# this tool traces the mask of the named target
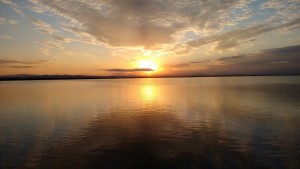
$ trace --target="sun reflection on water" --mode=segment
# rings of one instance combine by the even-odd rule
[[[157,87],[154,85],[149,84],[141,86],[141,96],[143,101],[149,102],[153,102],[157,97]]]

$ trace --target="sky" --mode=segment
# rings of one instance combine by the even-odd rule
[[[48,74],[96,75],[111,76],[109,75],[125,76],[132,75],[137,76],[180,75],[233,75],[268,74],[300,74],[300,0],[294,0],[141,0],[20,0],[0,0],[0,75],[29,74],[43,75]]]

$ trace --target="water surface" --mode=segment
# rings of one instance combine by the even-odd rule
[[[169,168],[173,169],[182,168],[300,168],[300,76],[288,76],[286,77],[227,77],[205,78],[181,78],[80,80],[22,81],[0,82],[0,168],[40,168],[44,169],[65,168],[138,169]]]

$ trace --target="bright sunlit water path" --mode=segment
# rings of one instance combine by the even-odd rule
[[[0,168],[91,168],[116,169],[193,168],[300,168],[300,76],[291,76],[289,77],[227,77],[205,78],[130,79],[96,80],[22,81],[0,82]]]

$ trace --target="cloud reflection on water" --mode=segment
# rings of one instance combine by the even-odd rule
[[[298,142],[300,138],[299,116],[296,112],[299,108],[299,79],[271,78],[261,79],[257,77],[245,78],[193,78],[171,79],[137,79],[65,81],[5,83],[1,83],[1,89],[0,107],[2,107],[0,123],[0,165],[6,168],[151,168],[294,168],[300,167],[297,161],[299,154],[299,147]]]

